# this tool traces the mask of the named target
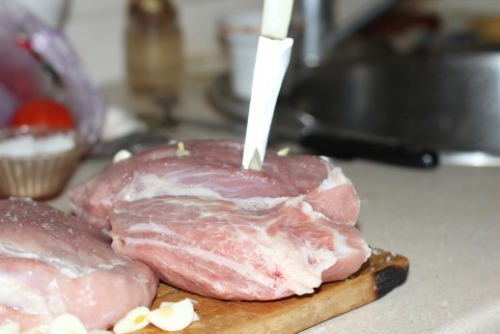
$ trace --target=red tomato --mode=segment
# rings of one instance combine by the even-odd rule
[[[33,100],[22,105],[16,110],[10,123],[11,126],[20,126],[24,125],[53,127],[56,128],[71,129],[75,127],[75,125],[70,112],[65,106],[49,98],[42,98]]]

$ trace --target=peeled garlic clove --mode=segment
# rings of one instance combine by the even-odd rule
[[[148,316],[150,323],[163,330],[168,331],[179,331],[184,329],[192,323],[194,315],[194,309],[192,301],[188,299],[184,299],[184,300],[159,308],[150,312],[149,316]]]
[[[16,334],[20,333],[20,324],[16,322],[11,322],[13,323],[9,323],[1,325],[0,326],[0,333],[5,334]]]
[[[112,160],[114,164],[120,161],[125,160],[131,157],[132,155],[132,153],[127,150],[123,150],[125,149],[118,151],[114,156]]]
[[[189,156],[190,154],[190,152],[189,151],[185,149],[185,146],[183,142],[178,142],[177,145],[177,149],[176,154],[178,157]]]
[[[113,332],[106,330],[91,330],[93,331],[89,331],[88,334],[113,334]]]
[[[161,302],[160,307],[160,308],[173,305],[176,302]],[[195,310],[193,313],[193,322],[201,320]],[[186,299],[191,301],[193,303],[193,307],[197,302],[191,299],[187,298]]]
[[[283,156],[282,157],[288,156],[288,155],[290,151],[289,147],[286,147],[282,149],[277,152],[278,157],[279,156]]]
[[[87,334],[86,328],[79,318],[71,314],[65,313],[67,314],[62,314],[56,317],[52,322],[49,327],[49,334]]]
[[[127,315],[116,323],[113,328],[114,333],[119,334],[129,333],[135,331],[145,328],[149,323],[148,316],[151,311],[146,306],[140,306],[128,312]]]

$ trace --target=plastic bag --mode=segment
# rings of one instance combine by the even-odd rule
[[[47,25],[34,16],[18,2],[13,0],[0,0],[0,127],[6,126],[15,108],[21,103],[37,97],[51,97],[64,103],[70,110],[77,125],[77,129],[87,140],[89,144],[96,142],[99,138],[106,111],[106,104],[102,95],[92,84],[71,45],[63,34]]]

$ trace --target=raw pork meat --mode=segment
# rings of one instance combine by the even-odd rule
[[[355,224],[359,211],[359,200],[351,183],[340,170],[323,160],[313,156],[297,155],[282,157],[270,150],[266,155],[265,166],[261,172],[250,171],[241,169],[242,143],[233,141],[200,141],[185,142],[186,151],[178,152],[177,145],[166,145],[141,152],[126,160],[110,165],[102,172],[70,190],[69,195],[74,212],[88,222],[105,230],[109,229],[109,212],[115,202],[122,200],[130,202],[143,198],[149,198],[166,195],[171,196],[193,196],[208,199],[229,199],[246,208],[265,209],[294,196],[306,196],[305,200],[312,205],[315,210],[322,212],[335,222],[342,223]]]
[[[315,156],[280,156],[270,150],[266,154],[266,160],[262,172],[241,169],[242,143],[230,141],[191,141],[185,143],[185,152],[172,145],[151,149],[109,166],[101,173],[72,189],[70,196],[75,210],[90,223],[109,232],[113,239],[112,247],[117,252],[149,264],[160,278],[170,284],[201,295],[230,300],[273,300],[296,294],[300,295],[313,292],[322,282],[344,279],[359,269],[370,255],[370,249],[354,225],[359,213],[359,199],[352,185],[339,168]]]
[[[147,262],[164,281],[181,288],[202,295],[221,299],[240,300],[272,300],[296,294],[300,295],[313,292],[322,282],[344,279],[359,269],[369,254],[369,250],[357,229],[350,225],[333,223],[323,215],[313,212],[310,206],[298,198],[294,198],[268,209],[254,211],[242,210],[230,201],[201,199],[187,196],[164,196],[130,202],[120,202],[115,205],[111,217],[113,242],[112,246],[117,252]]]
[[[0,283],[0,323],[17,322],[21,324],[22,331],[31,330],[46,332],[52,319],[61,313],[70,313],[81,319],[88,329],[104,329],[112,325],[134,307],[142,305],[149,306],[156,293],[158,280],[148,266],[116,254],[110,247],[110,241],[98,230],[45,204],[21,199],[0,200]]]

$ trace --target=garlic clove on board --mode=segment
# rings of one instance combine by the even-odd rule
[[[114,325],[113,329],[114,333],[119,334],[123,334],[133,332],[144,328],[149,325],[148,315],[151,312],[148,307],[141,306],[133,309],[126,314],[125,317],[120,320]]]
[[[148,316],[150,323],[163,330],[168,331],[179,331],[184,329],[189,326],[192,322],[195,314],[194,309],[193,302],[189,299],[185,299],[180,301],[169,305],[164,306],[150,312],[149,316]]]

